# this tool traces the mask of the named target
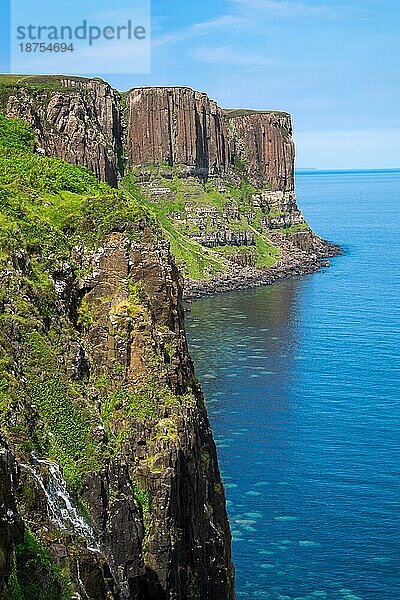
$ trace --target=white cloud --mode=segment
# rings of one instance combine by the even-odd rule
[[[214,30],[224,29],[236,27],[239,27],[245,23],[241,17],[233,15],[222,15],[210,20],[193,24],[186,28],[159,37],[153,40],[153,46],[156,47],[168,44],[173,44],[182,41],[204,36]]]
[[[213,64],[218,64],[236,66],[243,66],[255,69],[272,64],[276,64],[275,60],[262,55],[241,51],[232,46],[226,46],[197,48],[191,53],[193,57],[202,62]]]
[[[205,36],[211,32],[220,30],[230,32],[234,29],[239,30],[251,28],[257,25],[259,16],[257,12],[269,15],[273,14],[287,18],[291,17],[296,18],[303,16],[318,16],[328,18],[335,18],[347,8],[342,6],[329,7],[318,4],[311,4],[295,0],[230,0],[233,14],[225,14],[206,21],[193,24],[183,29],[164,34],[153,40],[153,47],[173,44]]]

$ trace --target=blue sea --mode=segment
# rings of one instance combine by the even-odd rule
[[[400,171],[371,172],[310,172],[297,175],[297,193],[300,206],[313,229],[327,239],[342,244],[344,255],[331,260],[331,267],[313,275],[285,281],[266,288],[221,295],[193,303],[187,323],[191,350],[205,394],[218,449],[232,530],[238,600],[400,600],[400,196]]]

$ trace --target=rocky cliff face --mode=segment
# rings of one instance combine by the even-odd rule
[[[206,94],[187,88],[136,88],[127,93],[124,100],[104,81],[79,78],[29,77],[2,87],[0,101],[8,116],[22,118],[33,125],[40,145],[46,154],[63,158],[71,163],[84,165],[94,171],[99,178],[113,186],[117,185],[118,176],[142,165],[164,165],[186,167],[181,173],[205,177],[224,174],[236,178],[244,175],[256,188],[269,187],[274,191],[294,192],[294,148],[290,115],[283,113],[242,110],[222,110]]]
[[[105,526],[106,505],[99,511],[104,490],[104,476],[91,477],[87,483],[85,497],[95,513],[98,527],[107,530],[116,543],[110,556],[120,555],[125,571],[125,589],[133,590],[132,582],[139,577],[138,592],[140,597],[147,598],[206,599],[233,598],[232,571],[230,553],[230,537],[225,510],[225,500],[218,469],[215,448],[202,397],[195,381],[193,368],[187,349],[181,300],[181,281],[165,243],[155,243],[151,231],[146,229],[140,243],[132,244],[121,234],[112,235],[94,264],[95,279],[90,282],[91,290],[84,299],[91,306],[94,323],[87,332],[86,343],[94,378],[108,377],[110,365],[121,364],[124,373],[120,377],[126,395],[133,394],[139,389],[145,395],[155,395],[155,405],[142,408],[148,413],[146,419],[130,416],[123,398],[115,405],[110,428],[112,435],[124,437],[122,445],[126,469],[132,480],[143,483],[149,497],[143,542],[140,538],[140,519],[129,519],[132,510],[115,510],[114,520],[109,516]],[[133,304],[131,287],[139,283],[142,302]],[[134,530],[125,531],[125,544],[121,546],[120,526],[130,521]],[[127,551],[137,539],[135,556],[130,559]],[[163,388],[167,398],[157,397]],[[115,565],[115,571],[121,573],[121,565]]]
[[[3,600],[32,597],[42,600],[234,600],[234,589],[229,527],[215,447],[202,395],[187,348],[182,303],[182,280],[161,230],[131,198],[100,183],[85,170],[11,146],[18,131],[22,141],[27,139],[27,128],[2,122],[0,129],[0,194],[2,199],[0,231],[0,383],[0,588]]]
[[[87,515],[81,513],[75,496],[71,495],[58,464],[52,459],[39,459],[35,451],[28,456],[20,447],[17,462],[6,446],[0,455],[2,510],[0,521],[3,557],[2,578],[7,580],[12,570],[11,560],[13,548],[22,542],[22,517],[55,559],[70,575],[76,598],[133,600],[234,599],[229,529],[225,507],[225,497],[219,473],[215,448],[201,392],[195,381],[193,367],[187,351],[181,302],[181,282],[165,242],[158,242],[147,228],[140,241],[133,243],[122,233],[111,234],[101,249],[86,256],[76,249],[73,260],[92,274],[83,281],[76,280],[66,263],[53,273],[57,307],[50,327],[62,343],[64,354],[55,359],[65,364],[59,380],[67,382],[71,376],[92,416],[91,435],[102,464],[85,474],[79,494]],[[20,399],[17,422],[8,414],[10,432],[28,422],[30,430],[43,429],[43,403],[55,383],[50,384],[47,368],[44,364],[37,372],[41,385]],[[90,323],[80,334],[69,315],[74,309],[73,299],[82,295],[86,291],[80,303],[90,318]],[[22,351],[16,334],[9,341],[18,353]],[[60,419],[64,419],[62,403],[57,409]],[[80,427],[80,423],[69,422],[69,427]],[[55,393],[63,395],[63,383]],[[17,476],[21,470],[20,486]]]
[[[221,109],[203,93],[197,92],[189,88],[140,88],[129,91],[126,101],[126,152],[129,168],[150,164],[186,165],[190,173],[200,176],[222,173],[229,167],[229,151],[226,128]]]
[[[227,121],[230,146],[234,164],[248,179],[255,186],[261,188],[269,185],[273,191],[294,192],[294,168],[295,150],[292,135],[292,127],[290,115],[286,113],[225,110],[224,114]]]
[[[122,151],[121,147],[120,96],[108,84],[98,80],[88,80],[81,78],[29,78],[27,83],[11,85],[3,89],[2,103],[7,116],[24,119],[32,125],[35,131],[39,145],[47,156],[59,156],[72,164],[86,166],[94,172],[99,179],[115,187],[117,183],[119,160]]]

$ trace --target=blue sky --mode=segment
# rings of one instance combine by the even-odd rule
[[[99,74],[120,89],[143,85],[185,85],[205,91],[223,107],[271,108],[289,111],[293,116],[297,153],[297,167],[304,168],[380,168],[400,167],[400,0],[208,0],[152,0],[152,67],[150,75],[107,75],[105,62],[99,59]],[[116,0],[108,9],[117,11],[130,5],[131,0]],[[68,4],[71,8],[78,0],[71,0]],[[79,0],[80,11],[86,4]]]
[[[400,167],[400,0],[229,0],[217,1],[205,0],[177,1],[153,0],[153,58],[151,76],[134,79],[114,77],[113,83],[121,88],[142,84],[159,85],[187,85],[206,91],[224,107],[241,107],[283,109],[293,114],[297,147],[297,167],[334,168],[373,168]]]

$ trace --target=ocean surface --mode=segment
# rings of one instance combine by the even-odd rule
[[[297,175],[297,193],[300,206],[316,233],[343,245],[345,254],[331,261],[331,267],[320,273],[283,282],[257,290],[222,295],[193,303],[187,322],[191,350],[206,399],[218,449],[232,529],[238,600],[331,600],[400,600],[400,189],[400,171],[386,172],[311,172]]]

